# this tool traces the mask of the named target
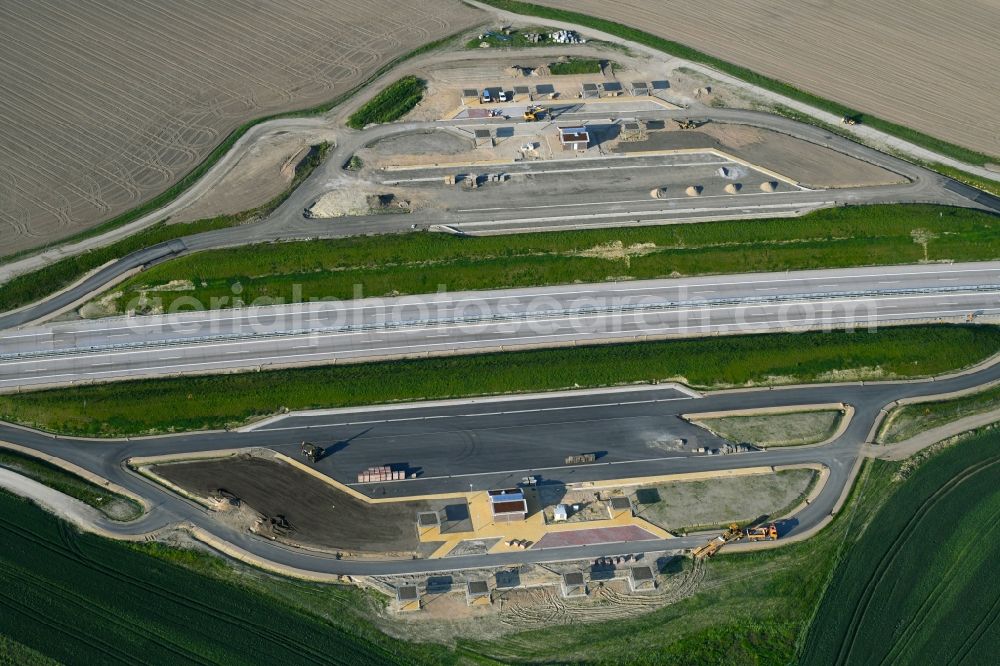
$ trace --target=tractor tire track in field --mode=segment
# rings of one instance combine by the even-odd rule
[[[457,0],[422,3],[348,0],[220,0],[210,4],[195,0],[67,3],[55,0],[40,0],[34,3],[0,3],[0,112],[6,121],[0,128],[0,151],[7,157],[0,169],[0,221],[4,221],[4,254],[15,253],[83,231],[132,208],[169,188],[210,154],[234,129],[255,118],[325,103],[361,83],[379,67],[417,47],[480,23],[486,14]]]
[[[951,479],[931,495],[922,503],[899,531],[896,537],[891,541],[869,577],[864,583],[862,596],[851,615],[844,642],[842,642],[834,663],[841,664],[848,663],[857,641],[864,617],[867,613],[877,589],[885,579],[886,573],[899,555],[901,546],[914,536],[913,526],[919,523],[929,511],[946,498],[954,489],[981,472],[987,470],[1000,462],[1000,456],[995,456],[968,467],[959,475]]]
[[[361,657],[356,651],[347,649],[339,660],[332,660],[331,654],[289,640],[289,636],[265,625],[246,620],[219,607],[190,598],[169,588],[120,571],[95,560],[79,547],[79,536],[73,527],[61,521],[58,522],[61,543],[57,543],[35,531],[29,530],[0,516],[0,525],[8,534],[16,534],[36,547],[59,557],[71,556],[79,565],[97,573],[127,584],[132,588],[145,593],[149,599],[161,598],[174,603],[199,615],[244,631],[249,635],[261,637],[273,644],[279,645],[300,663],[326,664],[338,662],[348,664],[361,663],[353,657]],[[175,653],[181,647],[174,649],[158,634],[150,635],[151,627],[125,624],[113,616],[101,614],[102,619],[109,624],[123,627],[133,634],[139,634]],[[66,591],[36,577],[32,584],[38,589],[44,589],[57,598],[72,601]],[[381,646],[366,641],[366,656],[380,656],[383,662],[391,664],[393,655]],[[198,654],[186,654],[180,655],[187,660],[202,663]],[[94,605],[84,605],[80,611],[92,614],[96,611]],[[126,654],[123,663],[134,663],[134,656]],[[60,625],[59,630],[75,637],[74,633]],[[351,633],[341,629],[347,639],[351,637]],[[4,571],[4,565],[0,562],[0,576]]]
[[[126,629],[130,633],[143,636],[178,656],[200,663],[206,663],[196,655],[171,642],[165,641],[159,636],[150,635],[147,628],[126,620],[102,608],[96,606],[89,600],[19,567],[0,562],[0,577],[13,581],[18,579],[29,581],[32,588],[46,591],[64,603],[78,608],[82,614],[99,616],[103,622]],[[14,596],[5,593],[6,588],[0,585],[0,597],[7,599],[7,605],[39,624],[57,629],[59,634],[66,634],[123,663],[134,663],[134,655],[119,649],[116,645],[81,631],[70,623],[60,622],[22,602]],[[50,541],[0,518],[0,523],[6,527],[8,533],[14,534],[58,556],[64,557],[74,552],[56,546]],[[61,522],[60,529],[71,529]]]
[[[963,563],[967,556],[980,547],[980,543],[976,541],[970,541],[952,558],[951,565],[937,580],[936,584],[920,605],[890,650],[879,662],[880,666],[887,663],[898,663],[898,657],[912,642],[918,635],[926,618],[942,595],[951,587],[959,573],[964,570]],[[991,515],[989,520],[984,523],[989,526],[979,537],[986,542],[993,540],[994,533],[1000,531],[1000,509]]]

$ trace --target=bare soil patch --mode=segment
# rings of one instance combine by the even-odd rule
[[[366,503],[284,462],[246,456],[236,458],[185,462],[158,465],[153,468],[153,472],[196,496],[207,498],[223,489],[239,498],[242,503],[268,518],[283,516],[292,529],[287,535],[276,534],[281,541],[333,550],[363,553],[410,553],[418,551],[417,512],[441,510],[444,504],[421,501],[373,504]]]
[[[591,0],[538,0],[538,4],[556,7],[613,20],[692,47],[874,115],[988,154],[1000,154],[1000,114],[996,114],[996,93],[1000,85],[1000,4],[994,2],[943,3],[932,0],[918,0],[902,5],[892,0],[825,2],[776,1],[764,4],[725,0],[710,4],[687,0],[667,4],[650,0],[624,0],[615,4]]]
[[[714,526],[735,521],[753,520],[763,515],[772,515],[788,508],[805,492],[816,472],[809,469],[794,469],[771,474],[750,475],[701,481],[677,481],[642,487],[633,493],[637,515],[661,528],[673,531]]]
[[[828,439],[836,430],[842,417],[841,412],[836,410],[826,410],[792,413],[731,416],[701,420],[697,423],[707,428],[719,436],[736,443],[745,443],[767,447],[803,445],[817,443]]]
[[[325,140],[332,142],[333,137],[331,132],[277,132],[268,135],[252,145],[223,177],[216,186],[190,206],[181,211],[170,219],[170,223],[182,223],[250,210],[267,202],[282,192],[291,182],[295,174],[295,168],[308,153],[309,147]]]
[[[754,164],[770,169],[795,180],[808,187],[823,188],[840,188],[874,186],[904,182],[903,178],[896,173],[825,147],[766,129],[720,123],[708,123],[695,130],[668,129],[651,131],[644,142],[618,143],[617,150],[624,152],[651,150],[712,148],[726,152]]]
[[[91,2],[3,3],[0,9],[0,113],[4,119],[0,134],[0,234],[4,254],[36,246],[85,229],[127,210],[169,187],[202,160],[229,132],[251,118],[325,102],[357,85],[384,64],[418,46],[474,25],[485,15],[457,0],[421,3],[292,0],[222,0],[211,3],[183,0],[168,3],[95,1]]]

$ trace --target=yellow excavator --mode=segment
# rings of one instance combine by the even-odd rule
[[[523,119],[527,122],[532,122],[540,120],[544,113],[544,109],[542,107],[535,105],[529,105],[523,113]]]
[[[743,535],[737,523],[732,523],[727,530],[707,543],[692,550],[692,557],[699,560],[713,556],[722,546],[731,541],[738,539]]]

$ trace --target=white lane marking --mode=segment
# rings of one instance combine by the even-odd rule
[[[273,431],[298,430],[304,427],[316,428],[340,427],[370,425],[384,423],[409,422],[440,419],[472,418],[486,416],[518,415],[522,414],[565,411],[609,407],[615,407],[640,404],[668,402],[692,399],[692,396],[686,396],[650,400],[628,401],[620,401],[605,403],[587,404],[487,412],[473,412],[454,414],[442,414],[423,416],[349,421],[278,427],[263,427],[255,429],[254,432]],[[292,419],[312,418],[307,415],[293,416]],[[371,407],[372,412],[378,412],[378,405]],[[524,399],[531,400],[527,394]],[[413,408],[421,408],[418,404]]]
[[[793,277],[787,272],[786,277],[754,278],[749,276],[745,279],[713,282],[703,282],[696,278],[682,278],[687,284],[662,284],[655,286],[647,283],[643,285],[591,284],[572,290],[555,291],[561,287],[543,288],[529,292],[495,296],[472,295],[460,298],[422,299],[409,304],[391,304],[395,307],[406,306],[414,307],[523,299],[594,294],[608,294],[678,290],[699,287],[724,287],[774,283],[805,282],[830,279],[831,275]],[[156,327],[187,326],[208,323],[218,324],[261,316],[258,311],[265,308],[301,308],[315,304],[297,304],[290,306],[262,306],[250,312],[239,310],[219,310],[201,319],[188,319],[164,322],[165,315],[152,315],[148,324],[131,321],[103,328],[90,328],[83,324],[73,324],[84,327],[71,330],[52,328],[38,332],[0,336],[0,341],[28,337],[100,333],[128,328],[133,332],[118,335],[133,335],[135,329]],[[925,270],[852,273],[847,269],[841,279],[846,281],[898,276],[911,278],[932,276],[936,274],[975,274],[1000,272],[1000,267],[952,269],[941,265]],[[341,313],[359,317],[364,310],[385,308],[385,303],[375,304],[353,301],[334,301],[314,305],[321,310],[289,310],[285,312],[268,313],[268,316],[294,317],[307,315],[311,312],[326,315]],[[879,284],[900,284],[899,280],[891,282],[879,282]],[[871,271],[870,266],[858,270]],[[825,284],[819,287],[841,286]]]
[[[349,358],[353,355],[375,352],[396,352],[449,345],[459,345],[466,347],[473,345],[487,346],[491,343],[505,342],[509,344],[522,340],[536,340],[560,338],[577,338],[575,334],[539,335],[437,343],[429,343],[368,349],[340,354],[341,358]],[[744,328],[746,323],[741,322],[730,324],[707,324],[660,327],[629,332],[628,337],[643,334],[647,335],[674,330],[709,331],[714,328],[719,331]],[[287,361],[291,359],[324,356],[330,358],[338,358],[338,353],[332,350],[306,354],[254,357],[255,365],[265,365],[267,361]],[[877,318],[860,318],[848,316],[821,316],[808,321],[809,325],[832,324],[839,322],[850,322],[858,324],[877,323]],[[206,361],[202,362],[146,367],[136,369],[142,373],[164,370],[176,370],[180,368],[205,368],[227,363],[224,361]],[[120,374],[120,372],[113,371],[63,373],[41,376],[35,375],[24,379],[36,380]],[[936,316],[952,316],[964,313],[965,309],[959,310],[926,311],[903,313],[906,318],[928,318]],[[785,319],[754,323],[758,328],[776,324],[783,326],[794,325],[796,322]],[[0,384],[18,384],[22,379],[0,380]],[[1000,308],[991,308],[987,310],[1000,312]],[[578,338],[585,343],[587,338]]]
[[[843,297],[818,301],[804,299],[779,303],[756,303],[729,305],[716,305],[659,310],[655,312],[673,314],[723,312],[731,310],[751,310],[761,308],[783,308],[791,311],[791,306],[807,304],[815,306],[822,305],[828,308],[847,303],[858,304],[913,300],[924,300],[937,298],[940,294],[920,294],[858,298]],[[462,333],[468,334],[472,329],[513,324],[523,325],[537,323],[579,322],[596,319],[617,319],[648,316],[650,312],[630,312],[626,313],[600,313],[555,317],[545,317],[527,318],[503,322],[496,321],[449,324],[402,326],[390,329],[392,333],[401,333],[447,329],[462,329]],[[0,367],[34,363],[57,362],[67,358],[78,359],[97,357],[155,353],[163,347],[120,350],[105,350],[72,354],[65,354],[29,359],[5,361],[0,362]],[[283,338],[252,338],[204,343],[183,343],[171,345],[171,349],[184,350],[226,347],[236,345],[264,344],[285,341],[295,336],[290,336]],[[363,336],[365,331],[331,331],[309,333],[318,340],[349,336]],[[1000,294],[1000,292],[973,292],[966,294],[952,294],[953,297],[977,297]],[[915,311],[909,315],[937,314],[941,311],[928,313]],[[637,329],[631,333],[640,334],[647,329]],[[445,337],[427,334],[422,337]]]
[[[401,479],[393,481],[382,481],[362,483],[355,482],[344,484],[353,487],[384,485],[388,483],[399,483],[405,481],[432,480],[439,480],[451,478],[468,478],[482,476],[521,474],[526,473],[591,467],[620,464],[645,463],[701,457],[693,455],[691,456],[679,456],[656,458],[589,463],[567,466],[567,465],[484,472],[434,476],[426,476],[415,479]]]

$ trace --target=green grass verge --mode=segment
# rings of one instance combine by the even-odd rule
[[[249,121],[233,130],[202,162],[171,187],[135,208],[125,212],[99,225],[42,246],[0,257],[0,263],[5,263],[21,257],[39,253],[49,248],[85,239],[127,224],[167,204],[190,187],[214,166],[245,133],[258,124],[277,119],[309,117],[326,113],[343,103],[387,72],[409,59],[454,43],[465,32],[464,30],[428,43],[390,61],[371,74],[368,78],[351,89],[329,101],[308,108],[269,115]]]
[[[917,468],[876,515],[868,529],[840,564],[821,602],[804,647],[802,664],[951,663],[986,663],[1000,648],[1000,632],[995,630],[1000,612],[1000,593],[995,564],[1000,555],[1000,487],[997,482],[1000,465],[1000,432],[986,431],[941,452]]]
[[[974,210],[924,205],[884,205],[821,210],[800,218],[558,232],[461,238],[445,234],[420,233],[261,245],[196,253],[160,264],[114,288],[123,292],[114,305],[120,314],[133,307],[146,289],[180,280],[191,281],[192,290],[150,293],[166,311],[172,310],[172,299],[197,300],[205,307],[232,307],[234,283],[240,283],[242,303],[292,302],[295,298],[354,299],[356,284],[365,296],[436,292],[441,284],[451,291],[535,286],[628,279],[914,263],[921,261],[980,261],[1000,258],[1000,217]]]
[[[998,158],[969,149],[859,111],[816,95],[689,47],[616,22],[566,10],[541,6],[516,0],[481,0],[486,4],[508,11],[524,15],[572,23],[608,33],[685,59],[704,64],[758,86],[840,116],[856,116],[864,124],[933,151],[970,164],[980,165],[990,162],[1000,162]]]
[[[573,75],[599,73],[602,71],[601,61],[594,59],[575,58],[564,62],[554,62],[549,65],[549,72],[553,75]]]
[[[948,400],[907,405],[895,408],[883,423],[878,436],[878,441],[884,443],[894,443],[903,441],[923,432],[969,416],[994,410],[1000,408],[1000,385],[987,390]]]
[[[538,350],[230,374],[119,382],[0,396],[0,419],[64,433],[105,436],[227,427],[286,409],[304,409],[363,405],[389,402],[601,386],[679,378],[698,388],[823,381],[850,376],[857,379],[923,377],[968,366],[991,356],[1000,346],[1000,327],[940,325],[888,328],[871,331],[751,335]]]
[[[400,118],[415,107],[422,99],[427,83],[415,76],[409,75],[398,80],[388,86],[377,95],[362,106],[350,116],[347,122],[348,126],[358,130],[372,123],[388,123]]]
[[[818,443],[830,438],[837,430],[843,417],[841,410],[815,410],[811,411],[716,417],[696,421],[724,439],[737,443],[746,443],[769,448],[808,445]]]
[[[288,198],[293,190],[321,164],[329,149],[329,145],[325,142],[311,147],[309,152],[296,167],[292,182],[283,192],[261,206],[239,213],[187,223],[169,224],[161,222],[112,244],[54,262],[41,269],[18,276],[0,286],[0,312],[17,308],[34,302],[71,284],[90,271],[112,260],[153,245],[192,234],[249,223],[269,214]]]
[[[263,576],[239,576],[221,572],[224,562],[193,553],[167,554],[171,549],[155,545],[131,546],[76,532],[72,528],[26,501],[0,492],[0,523],[4,536],[0,541],[0,634],[62,663],[133,664],[139,654],[143,664],[211,663],[216,664],[380,664],[455,663],[454,655],[444,647],[401,642],[378,632],[364,616],[376,602],[360,591],[339,586],[284,582],[285,596],[276,594]]]
[[[139,518],[143,513],[143,508],[137,501],[110,491],[52,464],[34,457],[0,447],[0,467],[7,468],[96,508],[113,520],[129,521]]]

